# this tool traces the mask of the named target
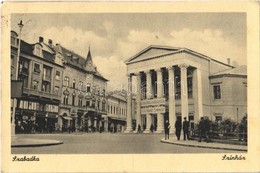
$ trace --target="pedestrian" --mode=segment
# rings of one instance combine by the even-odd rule
[[[206,121],[202,116],[201,119],[199,123],[199,142],[201,142],[202,137],[205,137],[206,142],[209,142],[208,134],[207,131],[209,127],[209,125],[208,121]]]
[[[177,137],[178,140],[180,140],[180,138],[182,126],[181,118],[178,118],[176,122],[175,123],[175,131],[176,129],[175,133]]]
[[[165,140],[169,139],[169,132],[171,127],[169,122],[167,121],[169,120],[166,120],[165,129]]]
[[[186,140],[186,136],[189,141],[189,123],[186,119],[186,117],[184,117],[183,126],[184,140]]]
[[[138,124],[138,129],[137,133],[141,133],[141,126],[142,125]]]

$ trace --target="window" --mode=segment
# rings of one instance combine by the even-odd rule
[[[40,56],[42,55],[41,48],[42,47],[38,44],[39,45],[35,45],[34,50],[34,54]]]
[[[43,80],[49,82],[51,81],[51,68],[46,66],[44,66],[43,69]]]
[[[72,95],[72,104],[74,107],[75,103],[75,95]]]
[[[12,36],[11,37],[11,45],[16,46],[16,38]]]
[[[28,81],[29,69],[28,71],[29,65],[29,60],[22,58],[21,57],[19,64],[19,74],[18,79],[23,81],[23,85],[24,87],[28,87]]]
[[[86,100],[86,105],[87,107],[90,106],[90,101],[88,100]]]
[[[67,86],[68,88],[69,84],[69,77],[65,76],[64,81],[65,86]]]
[[[82,98],[79,98],[78,102],[78,106],[81,107],[82,107]]]
[[[87,92],[91,92],[91,88],[89,84],[87,84]]]
[[[60,86],[59,88],[59,86],[55,86],[54,89],[54,94],[59,95]]]
[[[192,98],[193,96],[192,83],[192,77],[188,77],[187,81],[188,89],[188,98]]]
[[[34,72],[39,74],[40,72],[40,65],[36,63],[34,63]]]
[[[221,99],[221,92],[220,85],[216,85],[214,86],[213,87],[214,95],[214,99]]]
[[[32,89],[34,90],[38,90],[39,81],[34,80],[32,83]]]
[[[55,79],[58,80],[60,80],[60,71],[56,71]]]
[[[181,85],[180,74],[177,74],[175,77],[176,89],[175,87],[176,90],[175,95],[175,99],[181,99]]]
[[[63,99],[63,103],[66,104],[68,104],[68,95],[64,95]]]
[[[42,85],[42,91],[46,92],[50,92],[50,83],[46,82],[43,82]]]
[[[74,78],[72,86],[75,90],[76,81]]]

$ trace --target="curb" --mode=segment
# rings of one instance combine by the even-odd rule
[[[11,144],[11,147],[38,147],[45,146],[58,145],[63,144],[63,141],[52,140],[52,142],[48,142],[36,143],[30,143],[24,142],[24,144],[21,140],[21,142],[17,142],[16,144]]]
[[[193,144],[175,143],[177,142],[166,141],[162,139],[160,140],[163,144],[164,143],[176,145],[185,146],[191,147],[206,148],[217,149],[228,150],[243,151],[247,151],[247,149],[231,148],[224,147],[210,146],[205,146]]]

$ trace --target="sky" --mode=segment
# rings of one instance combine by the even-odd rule
[[[177,47],[184,47],[206,55],[223,62],[227,62],[227,58],[231,58],[232,65],[246,65],[246,13],[99,13],[69,14],[30,14],[13,14],[11,17],[11,29],[18,33],[18,22],[22,19],[25,25],[22,31],[22,39],[30,43],[37,43],[39,36],[44,37],[44,41],[47,43],[48,39],[52,39],[54,44],[58,43],[86,58],[90,46],[94,63],[103,76],[109,80],[108,87],[123,86],[125,89],[127,85],[126,68],[124,61],[150,45],[159,45]]]

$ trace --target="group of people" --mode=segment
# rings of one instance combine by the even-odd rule
[[[180,118],[179,117],[175,123],[175,133],[178,140],[180,140],[181,131],[183,128],[184,140],[188,139],[187,140],[191,139],[189,137],[189,122],[188,122],[186,117],[184,117],[184,121],[182,123]],[[165,140],[169,139],[169,133],[171,126],[167,119],[166,121],[165,130]]]
[[[175,134],[177,138],[177,140],[180,140],[181,132],[182,129],[183,131],[183,140],[190,140],[189,127],[190,127],[189,122],[186,117],[184,117],[184,121],[182,123],[181,118],[178,118],[175,123]],[[201,140],[204,136],[206,141],[206,142],[210,142],[209,132],[210,130],[210,126],[209,121],[206,121],[208,120],[203,118],[205,117],[201,117],[198,128],[199,132],[199,142],[201,142]],[[165,136],[165,140],[169,139],[169,133],[171,126],[167,119],[166,121]]]

